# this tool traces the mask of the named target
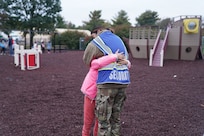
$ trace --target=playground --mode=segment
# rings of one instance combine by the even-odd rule
[[[83,95],[80,90],[80,88],[83,80],[89,68],[85,66],[82,61],[83,51],[65,51],[60,53],[49,53],[40,54],[40,68],[32,70],[22,70],[14,65],[14,58],[7,55],[0,56],[0,127],[0,136],[80,136],[83,123]],[[132,68],[130,69],[131,77],[131,83],[127,89],[127,97],[121,117],[121,136],[204,136],[204,131],[204,64],[203,60],[188,61],[182,60],[164,60],[165,67],[150,67],[148,59],[136,59],[130,56],[130,60],[132,63]]]

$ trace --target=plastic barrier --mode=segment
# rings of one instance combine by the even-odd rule
[[[41,48],[39,45],[35,50],[35,48],[31,49],[24,49],[24,46],[20,46],[16,44],[15,46],[14,53],[14,64],[17,66],[21,65],[21,70],[31,70],[36,69],[40,67],[40,53],[42,53]]]

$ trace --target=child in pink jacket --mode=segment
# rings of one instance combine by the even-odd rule
[[[127,64],[129,68],[130,67],[130,63],[128,60],[124,60],[124,55],[121,54],[123,53],[118,53],[118,51],[114,54],[110,54],[106,56],[101,57],[97,59],[92,60],[91,65],[89,71],[86,76],[84,80],[82,85],[81,90],[85,95],[84,100],[84,122],[82,132],[82,136],[90,136],[92,125],[94,123],[93,136],[97,136],[98,126],[98,121],[95,117],[95,99],[97,92],[97,86],[96,82],[98,77],[98,69],[99,69],[109,64],[118,61],[116,60],[120,60],[120,64]],[[95,121],[95,123],[93,122]]]

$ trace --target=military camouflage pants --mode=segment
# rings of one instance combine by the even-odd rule
[[[98,132],[98,136],[119,136],[120,134],[120,115],[123,105],[124,102],[126,98],[125,88],[115,88],[111,89],[103,88],[99,88],[97,92],[96,103],[96,115],[98,119],[99,125]]]

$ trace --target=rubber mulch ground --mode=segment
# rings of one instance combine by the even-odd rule
[[[0,136],[80,136],[83,122],[83,95],[80,90],[82,82],[88,70],[82,61],[83,51],[67,51],[67,52],[44,54],[40,55],[40,68],[35,70],[28,70],[22,71],[19,67],[15,67],[13,57],[6,55],[0,57]],[[147,59],[136,59],[130,58],[132,63],[131,74],[131,83],[127,90],[127,97],[121,117],[121,136],[204,136],[204,60],[187,61],[164,60],[164,67],[149,67]]]

